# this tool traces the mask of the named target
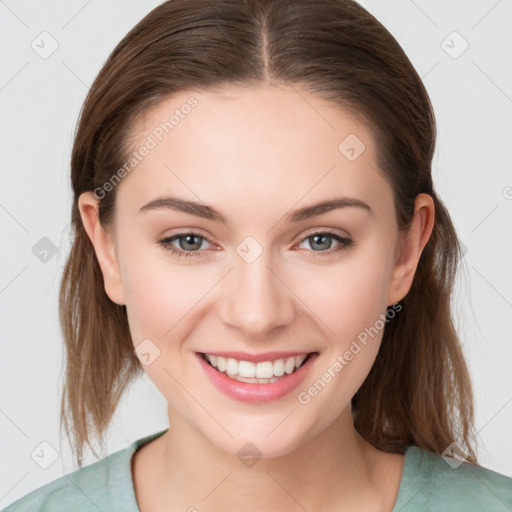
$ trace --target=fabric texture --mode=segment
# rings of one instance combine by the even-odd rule
[[[406,449],[403,472],[397,499],[392,512],[422,512],[426,511],[449,512],[461,511],[468,512],[512,512],[512,479],[482,467],[464,463],[455,468],[449,465],[441,456],[411,446]],[[51,482],[33,491],[5,508],[3,512],[69,512],[73,511],[88,512],[140,512],[135,496],[131,472],[131,459],[134,453],[145,444],[165,433],[168,428],[135,441],[126,448],[118,451],[102,459]]]

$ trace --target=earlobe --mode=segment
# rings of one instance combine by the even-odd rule
[[[431,235],[433,230],[435,218],[435,209],[433,200],[431,196],[426,194],[420,194],[416,197],[415,204],[414,217],[411,223],[409,230],[400,234],[398,257],[393,270],[388,291],[388,306],[393,304],[403,299],[410,290],[421,254]]]
[[[83,225],[86,232],[94,247],[95,253],[100,266],[104,281],[105,291],[111,300],[118,305],[125,305],[125,300],[119,264],[112,236],[109,232],[104,229],[99,220],[99,202],[92,192],[88,191],[81,194],[78,201],[78,205]]]

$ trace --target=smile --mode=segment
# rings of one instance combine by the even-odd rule
[[[216,368],[219,372],[224,373],[230,378],[241,382],[250,383],[273,383],[286,374],[291,374],[297,370],[304,362],[310,354],[303,354],[292,357],[278,359],[271,361],[255,362],[224,357],[211,354],[204,354],[205,358],[212,367]]]
[[[268,402],[280,399],[290,394],[305,379],[319,355],[319,352],[287,354],[282,353],[262,354],[256,356],[240,353],[209,354],[197,352],[195,355],[200,366],[210,382],[223,394],[233,399],[254,404]]]

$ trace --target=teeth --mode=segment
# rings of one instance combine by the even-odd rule
[[[287,359],[284,365],[284,369],[287,374],[291,374],[294,371],[295,367],[295,357],[292,357]]]
[[[230,372],[233,375],[239,375],[246,378],[252,378],[256,377],[256,364],[252,362],[244,361],[237,362],[234,358],[233,360],[236,364],[234,371]],[[263,378],[263,376],[260,377]]]
[[[226,364],[226,371],[227,373],[236,375],[238,370],[238,364],[236,360],[231,358],[228,358]]]
[[[274,361],[273,368],[273,372],[275,376],[282,376],[285,372],[285,366],[283,358],[278,360]]]
[[[257,378],[261,378],[268,379],[274,376],[273,369],[273,363],[269,361],[265,361],[267,362],[261,362],[257,363],[256,368],[256,376]]]
[[[222,372],[226,371],[227,367],[227,360],[223,357],[217,357],[217,368],[218,368],[220,372]]]
[[[277,377],[273,377],[269,379],[259,378],[261,379],[255,378],[247,378],[241,377],[238,375],[232,375],[228,373],[227,376],[233,379],[241,382],[252,383],[271,383],[276,381],[280,379]]]
[[[241,361],[231,358],[226,358],[209,354],[205,354],[205,356],[212,366],[216,368],[221,372],[226,372],[230,377],[243,382],[258,383],[262,383],[273,382],[285,374],[290,374],[300,367],[306,358],[308,354],[297,355],[297,356],[270,361],[255,363],[248,361]]]

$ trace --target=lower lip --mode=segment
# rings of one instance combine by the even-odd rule
[[[263,384],[257,383],[245,383],[230,378],[226,375],[218,371],[209,364],[200,353],[196,353],[199,363],[210,380],[221,392],[234,399],[245,402],[252,403],[262,403],[277,400],[285,396],[295,389],[304,380],[317,357],[318,353],[311,354],[309,358],[299,369],[288,375],[272,383]]]

